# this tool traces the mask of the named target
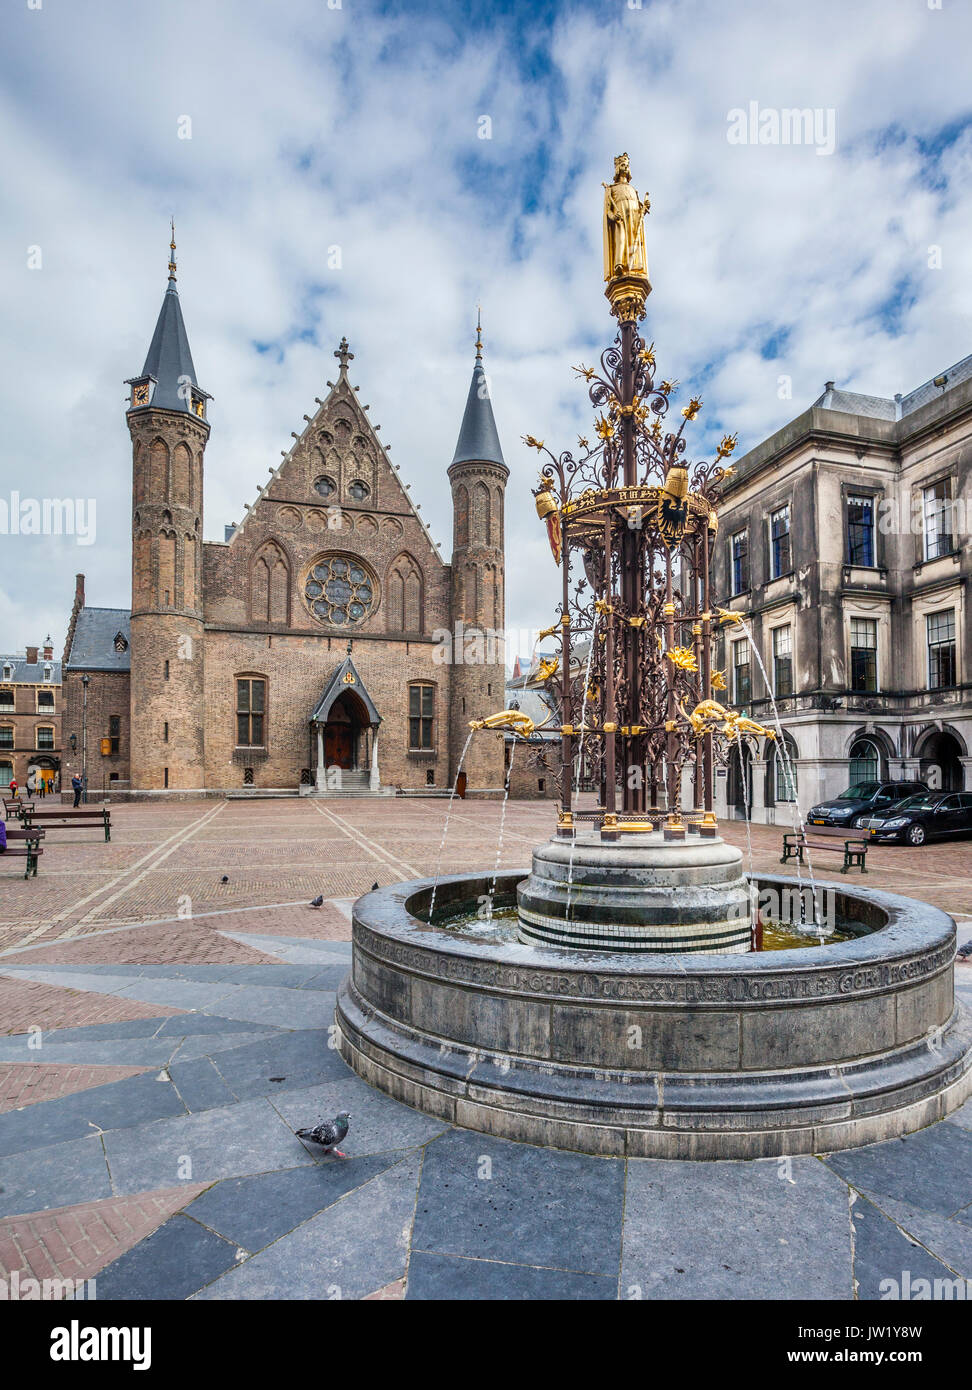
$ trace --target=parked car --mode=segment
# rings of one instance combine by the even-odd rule
[[[972,793],[927,792],[911,797],[894,807],[890,815],[880,818],[861,818],[861,829],[866,824],[872,839],[878,841],[901,841],[914,846],[921,846],[928,839],[972,833]]]
[[[835,799],[813,805],[808,813],[807,822],[812,825],[848,828],[855,825],[857,818],[864,816],[882,817],[898,803],[913,796],[928,792],[928,788],[924,783],[911,781],[866,781],[853,784]]]

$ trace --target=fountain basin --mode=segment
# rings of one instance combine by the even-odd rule
[[[827,882],[839,917],[867,924],[870,934],[822,946],[746,955],[632,954],[470,939],[425,922],[434,884],[430,878],[380,889],[359,899],[353,910],[353,970],[339,992],[336,1013],[341,1054],[363,1079],[407,1104],[463,1127],[537,1144],[602,1154],[704,1159],[749,1158],[827,1151],[885,1139],[929,1125],[957,1107],[972,1090],[972,1017],[953,1001],[954,922],[944,912],[904,897]],[[436,910],[446,916],[477,905],[492,887],[492,876],[457,875],[438,880]],[[524,870],[497,876],[495,902],[511,905],[529,874]],[[759,874],[757,887],[793,888],[793,879]]]

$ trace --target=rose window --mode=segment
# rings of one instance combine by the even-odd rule
[[[337,626],[350,626],[361,622],[373,612],[376,604],[376,585],[370,572],[359,562],[348,556],[324,556],[313,566],[305,585],[305,597],[311,611],[320,621]]]

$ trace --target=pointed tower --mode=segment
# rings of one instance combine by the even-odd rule
[[[203,600],[202,592],[203,456],[210,428],[206,418],[208,394],[198,386],[176,285],[175,243],[173,225],[167,287],[142,373],[128,380],[131,390],[127,419],[133,446],[131,677],[131,786],[138,789],[199,788],[204,784],[203,737]]]
[[[475,363],[456,450],[448,471],[453,499],[454,524],[451,580],[452,586],[453,655],[450,713],[450,781],[454,780],[469,730],[468,722],[505,708],[504,630],[505,626],[504,500],[509,471],[503,458],[483,364],[481,323],[478,319]],[[505,775],[502,737],[480,734],[472,740],[464,764],[469,789],[502,789]]]

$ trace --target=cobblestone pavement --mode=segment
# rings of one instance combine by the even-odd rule
[[[373,884],[494,864],[501,809],[496,804],[455,803],[443,847],[444,800],[201,802],[115,807],[110,845],[89,834],[52,835],[36,882],[0,869],[0,1277],[95,1279],[98,1298],[367,1298],[372,1299],[877,1298],[882,1279],[972,1279],[972,1101],[946,1121],[905,1139],[819,1157],[709,1164],[603,1159],[520,1145],[451,1128],[374,1092],[351,1073],[330,1044],[335,992],[349,965],[350,903]],[[872,848],[865,884],[924,898],[957,916],[962,940],[972,936],[968,841],[922,849]],[[502,867],[523,866],[554,820],[550,804],[510,803],[500,857]],[[353,1112],[345,1160],[325,1156],[293,1131],[341,1108]],[[752,865],[777,873],[781,829],[753,828]],[[957,994],[972,1003],[972,966],[957,966]],[[729,825],[725,835],[749,853],[744,826]]]

